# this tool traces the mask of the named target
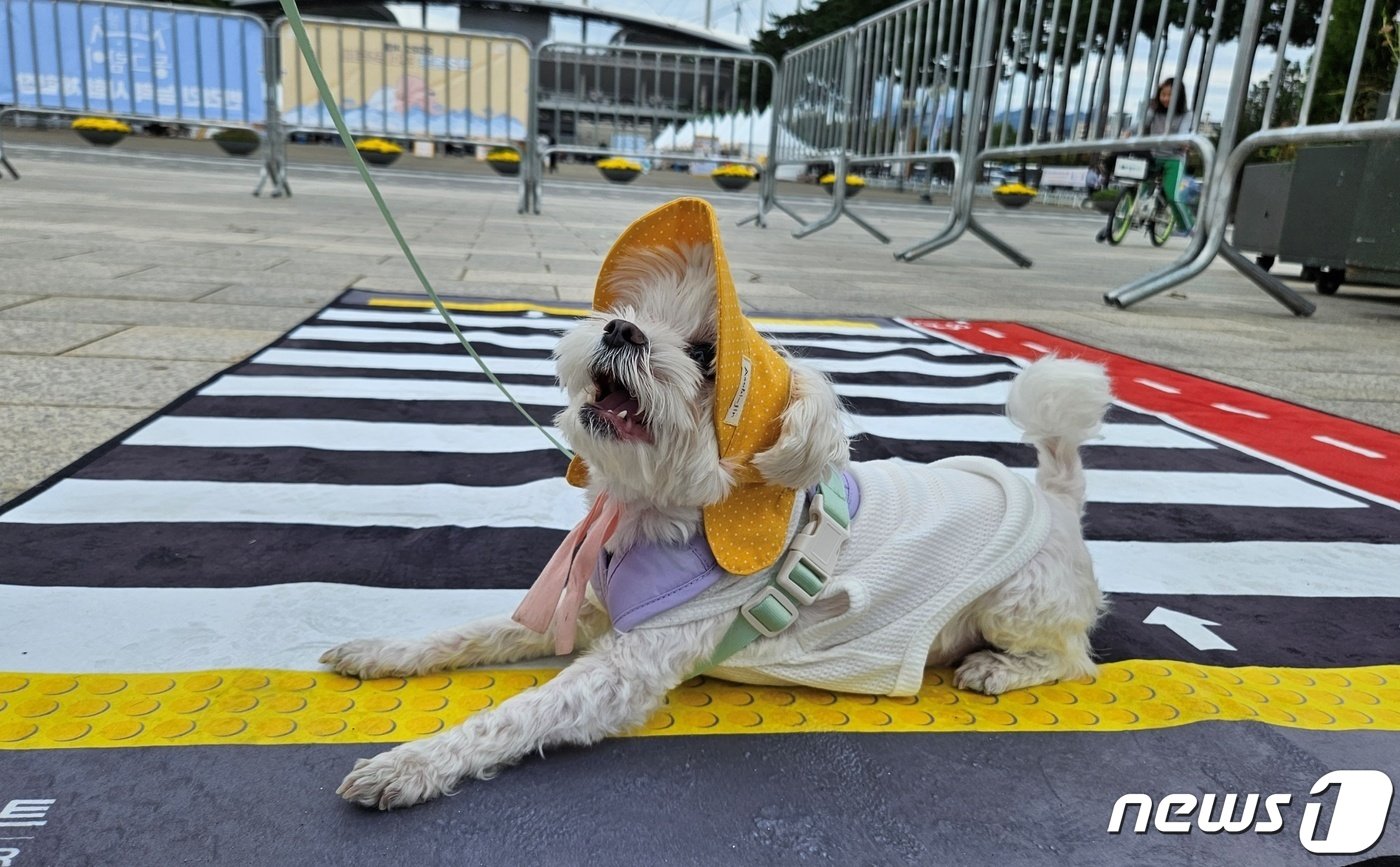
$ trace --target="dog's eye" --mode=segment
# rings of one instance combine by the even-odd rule
[[[688,355],[707,376],[712,374],[715,355],[714,343],[693,343],[688,345],[686,351]]]

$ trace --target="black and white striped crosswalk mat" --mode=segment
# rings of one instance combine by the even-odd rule
[[[409,634],[450,624],[465,610],[489,613],[510,610],[582,510],[580,495],[563,481],[564,459],[504,401],[434,312],[414,299],[353,290],[275,343],[0,511],[0,589],[20,616],[7,630],[26,658],[0,658],[0,670],[74,671],[97,655],[115,670],[156,671],[197,665],[301,668],[359,618]],[[1303,475],[1137,412],[1115,406],[1102,438],[1085,447],[1089,498],[1086,528],[1100,581],[1115,605],[1094,639],[1103,659],[1170,658],[1235,665],[1342,666],[1396,663],[1400,583],[1400,513],[1389,503]],[[890,320],[758,320],[759,329],[829,375],[849,408],[856,459],[934,460],[960,454],[985,455],[1030,474],[1035,455],[1002,413],[1014,360],[980,353]],[[545,424],[564,403],[549,356],[560,332],[574,323],[568,310],[520,305],[463,303],[454,318],[519,401]],[[1181,630],[1152,615],[1160,610],[1209,626]]]

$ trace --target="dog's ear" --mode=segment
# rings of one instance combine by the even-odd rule
[[[753,464],[768,482],[799,490],[814,486],[835,470],[843,469],[849,461],[849,440],[845,433],[839,400],[829,381],[819,372],[790,360],[791,377],[791,400],[782,417],[782,432],[772,447],[754,457]]]

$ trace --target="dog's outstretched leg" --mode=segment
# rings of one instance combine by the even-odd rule
[[[556,745],[588,745],[611,735],[621,734],[642,723],[702,657],[696,650],[715,644],[718,634],[706,641],[694,625],[663,630],[640,630],[622,635],[608,634],[598,640],[593,651],[573,663],[554,679],[474,716],[455,728],[423,740],[407,743],[370,759],[359,760],[336,792],[347,800],[366,806],[387,809],[410,806],[450,792],[465,778],[489,779],[500,769],[529,754]]]
[[[456,668],[513,662],[550,656],[555,652],[553,632],[538,633],[524,627],[507,617],[501,616],[474,621],[458,628],[441,631],[419,639],[358,639],[336,646],[323,654],[319,660],[340,674],[361,678],[411,676]],[[579,618],[578,645],[583,648],[608,627],[607,615],[592,604],[585,604]]]

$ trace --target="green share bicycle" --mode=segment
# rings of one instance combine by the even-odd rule
[[[1114,166],[1114,176],[1124,182],[1110,219],[1105,238],[1113,245],[1120,244],[1131,230],[1137,228],[1145,229],[1154,246],[1163,246],[1171,236],[1176,224],[1174,209],[1167,197],[1162,184],[1163,169],[1160,162],[1147,157],[1119,157]]]

